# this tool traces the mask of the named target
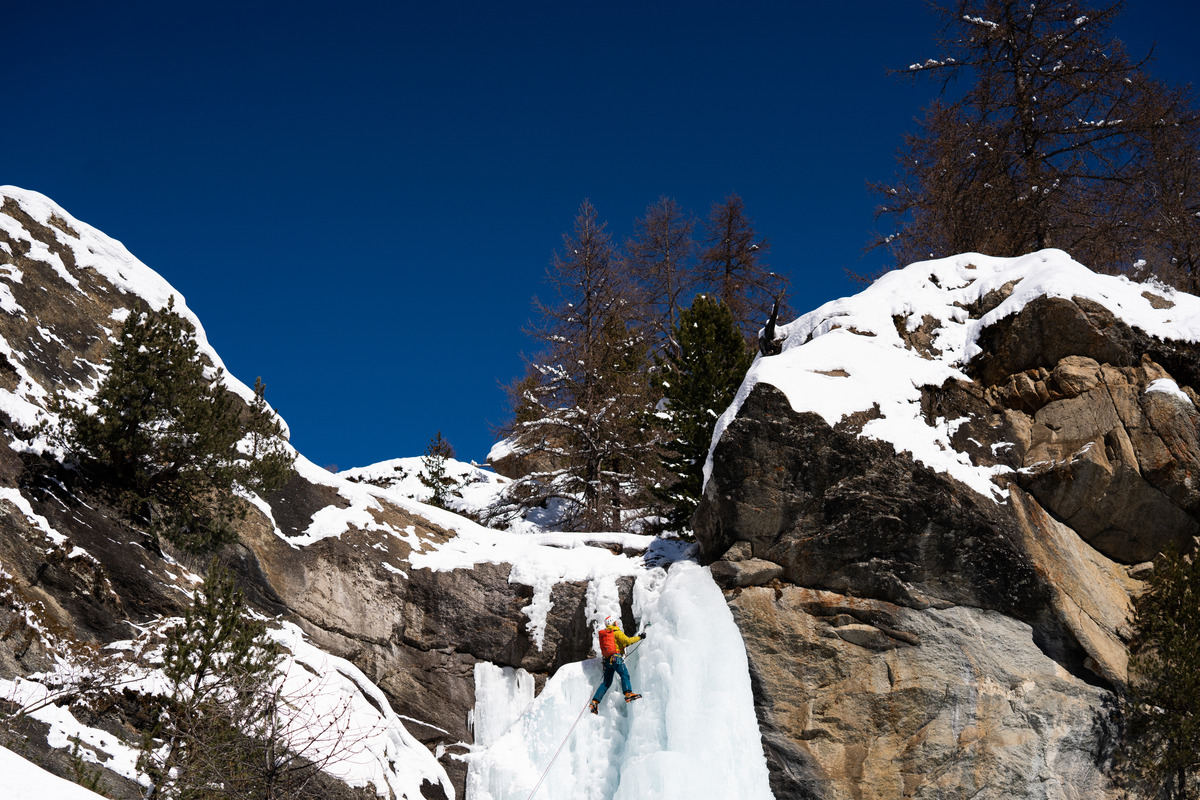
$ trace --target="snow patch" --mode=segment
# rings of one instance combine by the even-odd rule
[[[0,745],[0,775],[3,775],[4,795],[6,800],[101,800],[102,796],[88,790],[77,784],[54,775]]]
[[[1184,392],[1174,380],[1167,378],[1162,378],[1154,381],[1147,386],[1145,390],[1147,394],[1154,392],[1167,394],[1191,407],[1196,408],[1190,397]]]
[[[18,488],[0,488],[0,499],[6,500],[16,507],[23,515],[46,535],[55,546],[62,545],[67,541],[67,537],[54,529],[46,518],[36,513],[28,500],[20,492]]]

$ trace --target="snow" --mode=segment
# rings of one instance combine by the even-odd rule
[[[442,786],[447,796],[454,795],[449,777],[432,753],[409,733],[384,694],[369,678],[350,662],[314,647],[295,624],[287,623],[269,633],[291,652],[283,668],[283,696],[291,701],[283,705],[288,717],[283,728],[294,749],[317,763],[326,772],[354,787],[372,786],[379,796],[419,800],[423,782]]]
[[[25,498],[18,488],[0,487],[0,500],[6,500],[16,507],[33,525],[40,529],[54,545],[62,545],[67,541],[67,537],[54,529],[45,517],[36,513],[28,499]]]
[[[625,705],[616,678],[597,715],[586,714],[586,704],[601,679],[602,668],[598,659],[567,665],[553,675],[536,699],[521,672],[480,665],[476,673],[477,700],[475,720],[488,720],[482,730],[477,722],[475,744],[468,757],[467,800],[525,800],[544,777],[535,797],[581,800],[692,800],[711,797],[732,800],[771,799],[767,768],[753,706],[747,660],[739,632],[723,596],[707,569],[686,562],[641,573],[635,585],[635,613],[641,625],[649,625],[647,640],[632,647],[626,658],[634,688],[643,698]],[[510,726],[497,737],[499,722],[512,719]]]
[[[0,771],[4,800],[100,800],[101,796],[70,781],[56,776],[0,745]]]
[[[510,480],[475,464],[447,458],[444,462],[445,476],[454,482],[455,488],[448,499],[450,510],[474,512],[487,508]],[[338,473],[338,477],[353,481],[365,482],[384,487],[405,497],[427,503],[432,495],[432,489],[421,482],[420,476],[425,469],[424,459],[420,457],[408,457],[388,460],[364,467],[345,470]],[[497,451],[493,446],[492,453]]]
[[[43,194],[4,184],[0,189],[0,199],[11,198],[34,220],[52,230],[59,244],[69,249],[74,257],[76,274],[91,269],[120,290],[142,299],[154,310],[163,310],[174,295],[175,311],[189,320],[195,327],[199,349],[219,368],[224,368],[223,362],[209,342],[199,318],[188,308],[181,294],[156,272],[132,255],[121,242],[78,220]],[[33,237],[16,220],[0,213],[0,228],[16,240],[29,244],[29,257],[49,264],[62,279],[76,289],[81,289],[78,280],[59,256]],[[225,386],[248,402],[253,399],[253,390],[225,371],[223,378]],[[6,283],[0,283],[0,309],[12,313],[22,313]],[[22,274],[15,272],[1,277],[20,282]]]
[[[93,764],[102,763],[106,769],[134,781],[138,780],[139,774],[136,766],[138,758],[137,748],[106,731],[91,727],[79,721],[69,709],[51,703],[53,692],[42,683],[18,678],[12,681],[0,679],[0,696],[29,710],[28,716],[48,725],[47,742],[51,747],[66,749],[78,742],[80,755],[84,761]]]
[[[1178,385],[1174,380],[1167,378],[1163,378],[1154,381],[1147,386],[1145,391],[1148,393],[1157,392],[1166,394],[1173,397],[1189,406],[1194,407],[1194,403],[1188,395],[1180,389]]]
[[[494,463],[499,461],[510,455],[513,451],[513,440],[505,438],[495,443],[489,451],[486,460],[490,463]]]
[[[830,425],[878,407],[877,418],[866,423],[861,435],[890,443],[897,453],[908,451],[916,462],[955,478],[984,496],[1002,500],[1007,494],[992,481],[1005,468],[978,466],[950,445],[954,422],[943,419],[925,420],[920,403],[922,386],[938,387],[949,380],[966,379],[963,368],[980,353],[979,338],[983,329],[1017,313],[1036,297],[1080,297],[1095,301],[1135,328],[1162,339],[1200,342],[1200,299],[1159,284],[1138,284],[1126,278],[1095,274],[1060,250],[1046,250],[1013,259],[970,254],[917,263],[887,274],[859,294],[827,303],[778,330],[784,346],[780,354],[755,360],[731,406],[716,423],[714,447],[757,383],[767,383],[783,391],[795,411],[817,413]],[[896,328],[902,324],[909,333],[932,321],[932,352],[924,354],[909,347]],[[1011,293],[1001,304],[977,320],[965,310],[988,294],[1011,284]],[[704,477],[711,474],[711,450]]]

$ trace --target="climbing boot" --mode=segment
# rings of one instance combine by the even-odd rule
[[[640,698],[642,695],[632,692],[625,692],[625,701],[628,703]]]
[[[589,708],[592,714],[598,714],[598,704],[597,700],[593,699],[589,701]]]

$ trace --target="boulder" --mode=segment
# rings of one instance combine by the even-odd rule
[[[764,585],[780,577],[784,571],[782,566],[766,560],[750,558],[736,561],[719,560],[711,565],[712,576],[721,588],[729,588]]]

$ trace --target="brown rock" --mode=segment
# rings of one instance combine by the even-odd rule
[[[838,800],[962,797],[998,798],[1045,797],[1045,781],[1054,783],[1058,797],[1093,800],[1120,796],[1110,780],[1094,768],[1095,753],[1105,751],[1115,733],[1103,710],[1107,692],[1067,674],[1036,645],[1028,627],[1003,615],[965,607],[919,610],[794,587],[745,589],[729,602],[745,640],[774,796],[780,800],[807,798]],[[886,627],[916,643],[912,645],[886,632]]]

